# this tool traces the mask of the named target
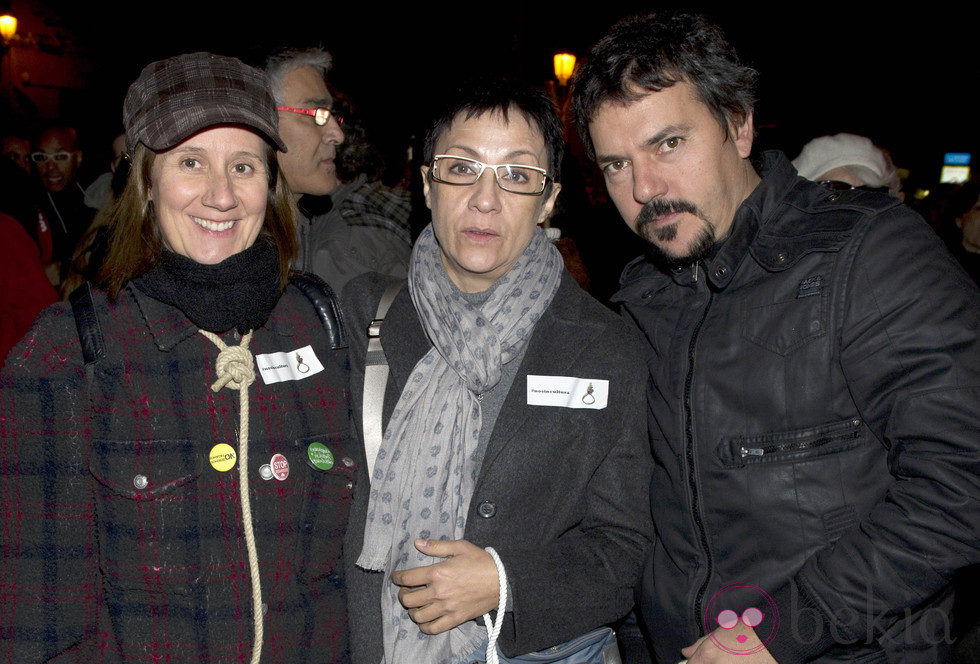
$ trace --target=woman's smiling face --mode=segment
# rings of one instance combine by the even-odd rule
[[[157,154],[152,165],[149,197],[153,204],[164,247],[202,264],[215,264],[249,247],[255,242],[263,223],[267,206],[269,183],[266,143],[257,133],[238,127],[228,126],[211,128],[194,135],[168,151]]]

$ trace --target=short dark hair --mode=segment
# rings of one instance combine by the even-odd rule
[[[552,179],[558,182],[560,166],[564,151],[564,143],[562,125],[554,102],[544,91],[524,83],[502,78],[474,79],[465,83],[454,91],[440,113],[435,117],[426,134],[423,152],[424,163],[431,164],[435,153],[435,144],[439,137],[449,128],[456,117],[462,114],[467,120],[489,112],[500,111],[507,122],[509,112],[514,109],[522,113],[529,122],[533,121],[542,134],[548,155],[548,172]]]
[[[630,17],[617,22],[591,50],[587,61],[576,74],[573,83],[573,101],[577,126],[589,156],[594,157],[594,149],[588,127],[601,105],[607,102],[626,104],[636,101],[650,92],[656,92],[683,80],[694,87],[701,102],[705,104],[726,132],[730,134],[730,125],[738,126],[752,113],[756,98],[757,71],[743,65],[720,29],[702,16],[677,12],[673,13],[652,13]]]

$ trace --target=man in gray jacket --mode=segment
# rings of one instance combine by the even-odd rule
[[[718,29],[697,16],[677,14],[636,17],[617,24],[595,47],[576,81],[575,108],[584,140],[602,170],[611,197],[628,225],[648,242],[653,257],[627,266],[617,301],[650,342],[650,436],[655,459],[651,496],[658,539],[645,568],[638,601],[659,662],[725,662],[940,662],[949,658],[953,574],[980,559],[980,421],[977,405],[980,394],[980,296],[922,219],[888,195],[858,190],[834,191],[800,178],[784,155],[775,151],[751,160],[755,71],[743,66]]]
[[[270,56],[265,67],[279,111],[280,132],[288,151],[277,153],[278,163],[297,203],[298,256],[294,268],[317,274],[339,293],[350,278],[371,271],[405,277],[411,247],[407,221],[410,206],[408,194],[391,190],[377,182],[356,177],[352,182],[340,183],[335,162],[338,148],[344,141],[343,118],[335,108],[335,100],[326,83],[325,76],[331,64],[331,56],[321,49],[284,50]],[[330,195],[333,206],[325,206],[309,197],[320,197]]]

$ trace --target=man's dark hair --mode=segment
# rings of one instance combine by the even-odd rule
[[[657,92],[679,81],[685,81],[694,87],[701,102],[705,104],[726,132],[730,135],[730,125],[738,126],[753,112],[757,72],[742,64],[720,29],[699,15],[680,13],[651,13],[624,19],[615,24],[591,50],[589,57],[574,78],[573,100],[577,126],[590,158],[595,156],[588,127],[601,105],[607,102],[627,104],[638,100],[650,92]]]
[[[444,131],[448,130],[455,118],[461,115],[466,120],[491,112],[499,111],[508,122],[510,110],[517,110],[529,121],[533,121],[542,134],[549,158],[547,169],[550,176],[557,182],[559,175],[559,170],[564,151],[562,126],[554,103],[544,91],[526,84],[506,79],[475,79],[456,89],[441,111],[434,119],[426,135],[423,151],[423,162],[431,165],[435,152],[435,144]]]

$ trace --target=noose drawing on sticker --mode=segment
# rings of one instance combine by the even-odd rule
[[[305,364],[300,354],[297,351],[296,356],[297,366],[297,370],[301,373],[306,373],[310,371],[309,365]]]

